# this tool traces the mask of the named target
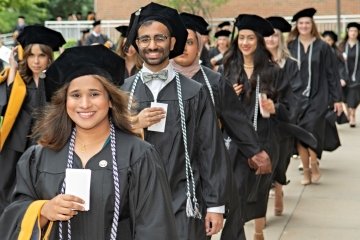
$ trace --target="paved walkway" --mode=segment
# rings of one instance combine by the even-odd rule
[[[270,198],[267,216],[267,225],[264,232],[265,240],[360,240],[360,121],[358,121],[357,128],[351,128],[346,124],[338,127],[342,144],[342,146],[332,153],[325,152],[320,163],[320,167],[322,171],[322,178],[318,184],[312,184],[304,187],[299,183],[303,176],[297,169],[300,160],[292,159],[288,171],[288,177],[291,182],[284,189],[284,215],[279,217],[274,216],[274,199]],[[248,240],[252,240],[254,230],[253,221],[246,224],[245,229]],[[214,236],[212,240],[218,240],[220,236]],[[359,110],[356,116],[360,117]]]

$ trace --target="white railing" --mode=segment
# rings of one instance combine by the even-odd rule
[[[66,40],[76,40],[80,39],[81,35],[81,30],[87,28],[92,28],[92,21],[46,21],[45,26],[58,31],[61,32]],[[107,35],[112,41],[116,42],[118,38],[119,34],[114,28],[120,25],[127,25],[129,22],[129,20],[102,20],[102,32]],[[325,30],[332,30],[337,31],[337,19],[336,15],[331,15],[327,16],[315,16],[314,18],[320,32],[322,32]],[[360,22],[360,15],[344,15],[340,16],[341,28],[343,34],[346,26],[349,22]],[[0,41],[5,45],[11,45],[13,42],[11,33],[0,35]],[[235,19],[229,18],[217,18],[210,20],[211,24],[215,29],[215,26],[221,22],[226,21],[232,21]],[[290,16],[284,18],[288,20],[288,21],[292,21]]]

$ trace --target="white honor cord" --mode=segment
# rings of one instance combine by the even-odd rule
[[[312,66],[311,59],[312,61],[313,46],[313,42],[312,42],[309,47],[308,65],[308,83],[306,89],[302,92],[303,96],[309,97],[310,95],[311,88],[312,76],[312,72],[311,68]],[[298,67],[300,71],[301,64],[301,60],[300,45],[300,41],[298,37],[297,42],[297,51],[298,59],[297,57],[298,63]]]
[[[178,100],[180,112],[181,122],[181,126],[183,139],[185,154],[185,165],[186,171],[185,171],[187,183],[186,195],[187,197],[186,212],[188,217],[192,217],[201,219],[202,218],[196,196],[196,189],[194,177],[190,159],[188,151],[187,136],[185,114],[182,97],[181,90],[181,84],[179,74],[175,72]],[[131,89],[128,106],[128,110],[131,110],[132,101],[135,91],[138,80],[140,76],[139,73],[136,76],[134,81],[131,87]],[[192,191],[191,191],[189,176],[190,175],[192,186]]]
[[[259,102],[260,86],[260,79],[259,75],[257,75],[256,86],[255,99],[254,116],[253,122],[253,126],[255,130],[256,132],[257,130],[257,125],[259,109]]]
[[[358,66],[359,56],[359,41],[357,41],[356,46],[356,50],[355,63],[353,71],[351,78],[352,81],[356,81],[356,74]],[[347,74],[349,75],[350,73],[349,74],[348,63],[348,57],[345,61],[345,65]],[[348,56],[349,46],[349,45],[347,42],[346,45],[345,50],[346,56]]]
[[[215,106],[215,102],[212,87],[211,89],[211,85],[206,74],[205,73],[205,72],[202,67],[201,65],[200,68],[202,72],[206,85],[210,93],[211,99],[213,103],[214,107]]]

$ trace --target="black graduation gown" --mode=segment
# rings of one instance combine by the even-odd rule
[[[283,121],[287,122],[289,114],[289,102],[287,98],[288,89],[290,88],[288,82],[281,81],[280,73],[278,68],[274,66],[271,71],[272,81],[272,86],[276,91],[277,97],[273,99],[277,113],[269,118],[262,118],[260,111],[257,121],[257,133],[261,148],[267,152],[271,158],[273,171],[274,170],[276,169],[279,161],[279,137],[278,122]],[[247,174],[246,183],[240,193],[245,197],[244,202],[244,209],[243,220],[246,221],[265,216],[267,207],[268,195],[273,179],[274,171],[270,174],[262,175],[256,175],[252,172]],[[253,121],[254,116],[255,94],[253,93],[250,98],[250,102],[245,99],[245,95],[250,88],[248,79],[245,73],[240,74],[241,82],[244,82],[244,92],[239,97],[239,102],[243,107],[245,111],[244,113],[250,121]],[[234,159],[234,161],[239,161],[236,159],[241,159],[241,154],[237,151],[236,146],[230,145],[229,152],[231,156],[230,159]]]
[[[102,34],[98,35],[100,36],[96,36],[93,34],[89,34],[85,42],[85,45],[101,44],[105,44],[109,39],[106,35]]]
[[[210,47],[209,54],[209,58],[210,60],[214,57],[220,54],[221,53],[218,49],[217,47],[212,47],[211,49]],[[221,59],[217,61],[215,65],[221,65],[222,63],[222,59]]]
[[[325,123],[325,115],[328,110],[328,106],[330,106],[335,102],[341,102],[341,94],[339,86],[339,79],[337,78],[338,74],[333,63],[331,49],[326,43],[319,39],[316,39],[313,43],[313,48],[311,64],[311,88],[309,97],[302,96],[300,100],[300,106],[302,106],[301,112],[298,121],[298,125],[313,134],[317,140],[317,147],[316,151],[318,158],[321,158],[323,148]],[[305,54],[303,45],[300,43],[301,64],[300,75],[302,86],[302,92],[306,89],[308,82],[308,68],[309,64],[308,59],[310,47]],[[297,39],[289,43],[288,47],[293,57],[297,57]]]
[[[118,167],[120,187],[120,213],[117,238],[122,240],[139,239],[153,240],[166,239],[177,239],[174,218],[172,212],[170,191],[163,166],[156,150],[149,144],[134,136],[116,130],[116,152]],[[2,239],[12,240],[17,238],[22,217],[26,209],[32,201],[42,199],[50,199],[59,194],[65,174],[69,143],[58,152],[44,148],[34,154],[35,146],[28,149],[20,159],[17,170],[17,183],[14,196],[15,200],[4,212],[0,220],[0,234]],[[71,222],[72,234],[72,239],[83,239],[90,240],[109,239],[114,209],[114,190],[112,170],[112,159],[110,143],[107,143],[102,150],[90,159],[84,168],[92,170],[91,176],[90,199],[90,211],[80,213],[72,218]],[[58,239],[58,222],[54,223],[50,239]],[[81,160],[74,153],[74,168],[82,168]],[[100,168],[99,161],[107,160],[107,166]],[[65,236],[67,233],[67,223],[65,221],[62,228]]]
[[[346,92],[346,97],[345,101],[350,108],[355,108],[359,105],[360,101],[360,46],[358,55],[359,57],[358,61],[359,61],[356,73],[355,74],[355,81],[352,80],[352,76],[355,68],[356,52],[356,45],[352,46],[354,47],[348,47],[348,52],[347,56],[346,61],[348,68],[348,72],[346,72],[346,77],[345,79],[347,83]],[[360,44],[359,42],[356,44]]]
[[[37,88],[33,79],[26,86],[26,95],[16,120],[6,141],[0,154],[0,215],[11,200],[11,194],[15,185],[16,165],[21,155],[27,148],[35,143],[30,139],[29,135],[31,132],[31,128],[35,120],[34,115],[35,110],[45,105],[45,92],[43,79],[39,79],[39,84]],[[0,96],[1,108],[3,113],[1,115],[5,113],[8,101],[12,88],[12,83],[8,87],[6,81],[0,85],[1,93],[6,92],[6,94],[1,94]]]
[[[228,191],[228,200],[226,217],[226,221],[222,232],[221,239],[228,240],[240,240],[245,239],[245,235],[243,227],[244,222],[243,218],[244,196],[243,190],[248,174],[254,174],[248,166],[247,159],[253,156],[261,150],[256,133],[251,123],[243,113],[244,111],[240,104],[231,84],[229,82],[222,78],[221,74],[203,66],[204,71],[208,79],[212,89],[214,97],[217,116],[219,118],[222,125],[222,129],[228,133],[232,140],[233,144],[243,157],[231,161],[229,164],[229,173],[230,183],[227,187]],[[191,78],[206,86],[209,93],[202,71],[200,70]]]
[[[158,94],[157,102],[168,104],[165,133],[153,132],[144,129],[145,140],[151,143],[159,150],[161,158],[164,162],[165,167],[172,192],[172,200],[173,211],[175,215],[178,234],[179,239],[183,240],[194,239],[201,240],[206,239],[204,224],[204,220],[207,208],[225,205],[226,201],[226,189],[228,178],[228,169],[227,162],[223,160],[227,157],[225,148],[217,125],[215,112],[211,101],[209,98],[206,88],[200,84],[179,74],[181,83],[187,131],[188,149],[194,175],[196,190],[196,195],[202,215],[202,219],[197,219],[186,217],[186,187],[185,164],[185,156],[181,126],[180,115],[175,78],[164,87]],[[150,107],[150,103],[155,100],[149,88],[139,79],[134,94],[137,104],[137,111]],[[126,79],[122,89],[129,92],[135,77],[136,76]]]
[[[211,68],[212,67],[210,61],[209,54],[209,50],[204,46],[202,50],[200,55],[201,65],[205,66],[209,68]]]

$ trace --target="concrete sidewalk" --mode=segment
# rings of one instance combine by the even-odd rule
[[[342,146],[333,152],[324,152],[320,165],[322,173],[322,177],[319,183],[306,186],[302,186],[300,183],[302,176],[297,168],[301,160],[292,159],[288,171],[288,177],[291,181],[290,184],[284,187],[284,215],[279,217],[274,216],[274,199],[270,197],[269,202],[267,216],[267,225],[264,232],[265,240],[355,240],[360,239],[360,124],[358,120],[357,128],[350,128],[348,124],[338,126]],[[252,240],[254,231],[253,221],[246,224],[245,229],[248,240]],[[214,240],[220,239],[218,235],[211,238]],[[359,110],[356,115],[360,117]]]

